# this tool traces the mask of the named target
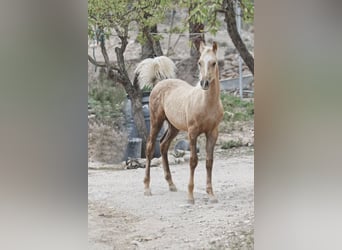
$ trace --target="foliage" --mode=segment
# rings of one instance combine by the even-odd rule
[[[88,104],[91,113],[95,114],[95,119],[102,122],[102,123],[110,125],[112,127],[120,129],[123,123],[123,119],[124,119],[122,110],[124,99],[125,101],[126,96],[123,88],[119,86],[110,86],[110,81],[99,81],[95,83],[90,84],[88,94]]]
[[[144,27],[151,27],[159,23],[164,19],[166,10],[172,7],[172,1],[166,0],[143,0],[139,1],[129,0],[124,1],[120,0],[88,0],[88,34],[90,38],[94,38],[94,27],[103,29],[107,37],[113,34],[115,29],[117,33],[125,34],[125,29],[133,25],[138,25],[140,32],[138,36],[142,43],[142,37],[141,33]],[[157,35],[154,39],[161,39]]]
[[[175,1],[167,0],[142,0],[138,1],[130,0],[88,0],[88,34],[91,39],[95,37],[96,33],[100,33],[98,29],[102,29],[106,38],[113,34],[115,30],[123,35],[126,28],[138,26],[139,32],[137,39],[140,43],[144,43],[146,38],[142,33],[144,28],[156,25],[164,20],[167,12],[178,7],[188,8],[190,11],[189,16],[185,21],[181,27],[173,26],[169,33],[176,33],[185,30],[190,21],[205,24],[206,30],[215,35],[221,25],[217,17],[217,13],[222,12],[225,0],[214,0],[210,1],[202,0],[179,0]],[[254,1],[250,0],[237,0],[240,2],[243,21],[246,23],[252,23],[254,20]],[[163,37],[158,34],[153,34],[153,39],[159,40]]]
[[[239,147],[243,146],[242,140],[240,139],[237,141],[231,140],[224,142],[222,146],[220,147],[223,149],[228,149],[236,147]]]
[[[221,0],[214,0],[209,2],[204,0],[188,0],[183,2],[184,6],[190,7],[191,6],[196,6],[193,8],[191,8],[190,14],[188,20],[192,20],[194,22],[201,23],[205,23],[206,27],[210,33],[215,34],[218,30],[221,24],[217,17],[217,13],[223,11],[223,5],[225,1]],[[252,23],[254,20],[254,3],[250,0],[239,0],[241,6],[242,20],[246,23]]]
[[[246,23],[253,23],[254,19],[254,0],[253,2],[250,0],[241,0],[241,9],[243,16],[243,21]]]
[[[224,111],[225,111],[223,120],[226,121],[244,121],[253,120],[254,118],[254,103],[249,101],[242,100],[238,97],[224,93],[221,93],[221,100],[223,105]]]
[[[142,91],[143,92],[151,92],[153,88],[153,87],[154,86],[150,85],[147,84],[143,86]]]
[[[123,27],[128,27],[134,23],[139,27],[138,42],[143,43],[145,38],[142,34],[143,27],[151,27],[161,22],[165,19],[165,13],[177,7],[182,7],[190,9],[190,14],[183,24],[183,27],[174,27],[169,33],[175,33],[180,31],[184,31],[191,20],[198,23],[203,23],[206,25],[206,29],[213,34],[215,34],[220,26],[221,25],[217,17],[217,13],[222,11],[224,0],[214,0],[210,1],[202,0],[180,0],[176,1],[166,0],[142,0],[138,1],[130,0],[88,0],[88,33],[89,37],[93,38],[96,31],[94,27],[100,27],[104,29],[106,37],[112,34],[115,28],[119,29],[123,32]],[[254,1],[250,0],[239,0],[241,6],[242,18],[245,23],[252,23],[254,20]],[[154,39],[158,40],[162,37],[158,35],[154,35]]]

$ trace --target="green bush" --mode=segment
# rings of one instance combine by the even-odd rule
[[[244,145],[243,144],[241,140],[240,139],[237,141],[231,140],[224,142],[222,146],[220,147],[223,149],[228,149],[236,147],[240,147]]]
[[[241,100],[240,98],[226,93],[221,93],[221,99],[225,113],[223,119],[225,121],[246,121],[253,120],[254,118],[254,103],[250,101]]]
[[[100,80],[89,84],[88,97],[88,105],[90,110],[89,112],[96,115],[96,120],[114,127],[120,128],[123,122],[124,117],[122,109],[126,96],[124,89],[120,85],[114,86],[107,80]]]

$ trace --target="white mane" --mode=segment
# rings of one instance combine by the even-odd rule
[[[138,79],[139,85],[141,89],[145,86],[152,87],[156,85],[160,81],[164,79],[172,78],[176,78],[176,67],[172,60],[165,56],[160,56],[153,58],[148,58],[139,63],[134,72],[136,76],[138,73]]]

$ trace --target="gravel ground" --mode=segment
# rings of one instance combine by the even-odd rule
[[[89,170],[88,179],[88,235],[89,249],[227,249],[253,249],[254,239],[253,235],[254,229],[254,156],[250,151],[237,156],[225,154],[221,152],[215,155],[213,172],[213,188],[219,202],[215,204],[209,204],[205,190],[206,179],[205,160],[199,161],[195,175],[195,205],[187,204],[187,187],[189,176],[189,167],[187,162],[177,165],[170,166],[178,192],[169,192],[161,166],[151,168],[151,188],[153,196],[147,197],[143,195],[143,185],[144,169],[120,170]]]

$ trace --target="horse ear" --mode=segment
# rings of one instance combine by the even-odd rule
[[[214,40],[213,44],[212,49],[215,54],[217,52],[217,48],[218,48],[217,44]]]
[[[202,53],[205,47],[205,45],[203,41],[200,41],[199,52]]]

